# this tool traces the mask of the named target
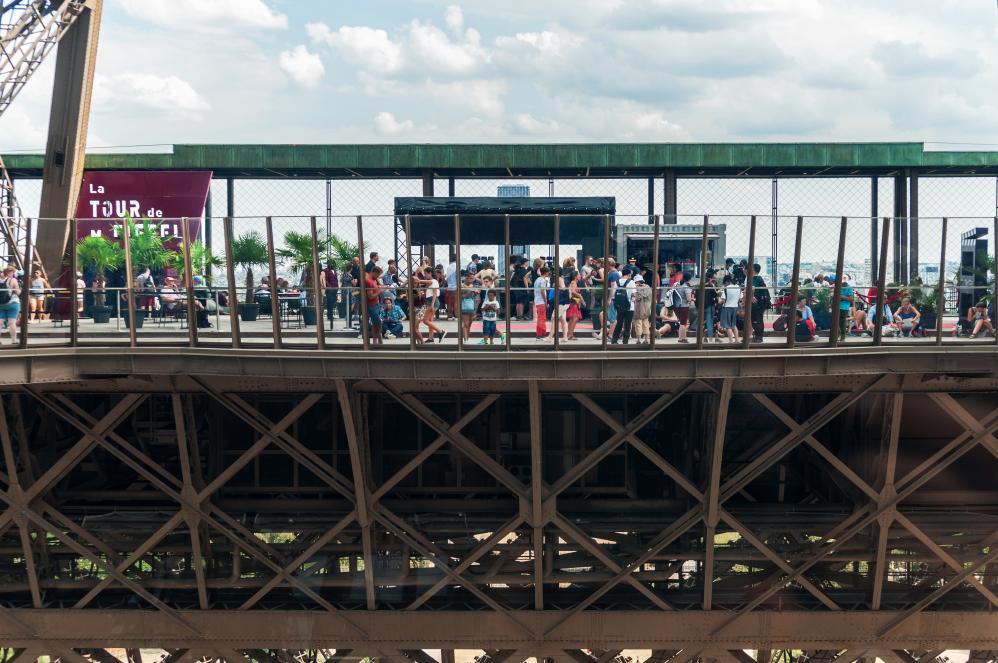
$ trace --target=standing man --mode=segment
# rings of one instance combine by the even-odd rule
[[[839,341],[844,341],[851,324],[852,318],[850,314],[855,298],[853,289],[848,276],[844,276],[842,282],[840,293],[839,308]]]
[[[617,344],[622,333],[624,345],[629,343],[634,312],[633,307],[634,293],[636,289],[636,285],[633,280],[633,274],[630,267],[625,267],[612,299],[613,305],[616,311],[617,322],[612,335],[612,344]]]
[[[447,320],[454,320],[457,316],[456,305],[456,293],[458,273],[457,262],[457,257],[453,252],[450,256],[450,261],[445,273],[446,284],[445,297],[447,312]]]
[[[539,272],[540,276],[533,282],[534,300],[535,330],[535,340],[542,341],[547,337],[546,320],[547,293],[549,286],[549,268],[545,265],[540,267]]]
[[[751,274],[753,289],[753,302],[751,314],[752,342],[757,343],[763,342],[764,338],[764,312],[771,307],[771,295],[764,280],[761,276],[761,268],[760,264],[756,263],[752,265]]]
[[[325,297],[326,311],[330,330],[333,330],[333,319],[338,297],[339,277],[333,261],[329,259],[323,272],[326,284]]]
[[[366,274],[370,274],[377,265],[379,261],[379,254],[376,252],[371,252],[369,255],[369,262],[365,266],[364,270]]]

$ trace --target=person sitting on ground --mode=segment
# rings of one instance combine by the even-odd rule
[[[975,306],[968,309],[967,320],[971,325],[971,329],[970,338],[975,338],[983,332],[987,332],[994,336],[994,328],[987,307],[987,302],[983,301],[979,301]]]
[[[795,311],[795,337],[797,341],[809,342],[814,340],[816,336],[815,331],[815,325],[813,312],[808,305],[808,296],[799,294]]]
[[[914,333],[918,335],[920,328],[921,313],[912,305],[909,297],[904,297],[900,306],[894,314],[894,318],[895,322],[899,327],[903,336],[908,337]]]
[[[854,312],[853,321],[853,329],[855,333],[873,336],[876,324],[876,311],[872,308],[865,310],[857,308]],[[882,327],[882,336],[893,336],[897,329],[894,323],[894,316],[889,305],[885,303],[882,308],[882,314],[883,318]]]
[[[678,335],[680,324],[679,320],[671,308],[663,307],[660,311],[656,322],[657,332],[657,337],[660,338],[674,335]]]
[[[394,298],[388,296],[383,300],[383,304],[381,308],[382,327],[384,336],[389,339],[398,338],[403,338],[407,335],[402,324],[407,319],[404,312],[395,302]]]

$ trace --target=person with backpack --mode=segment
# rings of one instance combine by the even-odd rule
[[[633,318],[633,299],[636,286],[633,280],[633,275],[630,267],[624,267],[621,278],[614,292],[612,303],[616,312],[617,322],[612,335],[612,344],[617,344],[622,335],[624,345],[629,343]]]
[[[752,267],[753,302],[751,314],[752,343],[761,343],[764,339],[764,324],[763,319],[765,311],[771,308],[772,301],[770,292],[764,280],[761,276],[761,264],[755,263]]]
[[[689,343],[688,337],[688,332],[690,316],[690,306],[692,298],[692,289],[689,283],[693,275],[688,272],[683,272],[678,281],[672,290],[672,308],[679,322],[678,336],[679,336],[678,342],[684,344]]]
[[[17,270],[12,266],[7,266],[0,275],[0,320],[6,323],[12,343],[17,343],[17,322],[20,312],[21,304],[20,300],[21,288],[15,275]]]
[[[645,282],[643,277],[639,275],[634,277],[635,287],[633,302],[633,315],[632,330],[637,344],[645,344],[650,342],[650,320],[652,313],[652,288]]]

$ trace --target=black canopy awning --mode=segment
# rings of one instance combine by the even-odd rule
[[[454,215],[461,215],[460,231],[462,244],[504,244],[504,216],[510,214],[510,239],[512,244],[549,244],[554,242],[554,216],[560,215],[558,243],[575,244],[603,235],[603,216],[615,214],[615,197],[562,198],[436,197],[397,197],[395,201],[395,214],[401,217],[410,216],[411,243],[419,245],[436,244],[453,244],[455,239]]]

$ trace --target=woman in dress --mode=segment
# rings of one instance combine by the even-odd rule
[[[45,308],[44,306],[47,292],[50,287],[48,282],[42,275],[41,270],[35,269],[32,273],[29,286],[29,312],[26,318],[27,323],[33,320],[42,321],[45,316]]]
[[[581,306],[583,301],[580,286],[581,274],[576,272],[574,277],[568,281],[568,285],[569,305],[566,313],[567,327],[567,340],[573,341],[577,340],[575,333],[576,325],[582,318]]]

